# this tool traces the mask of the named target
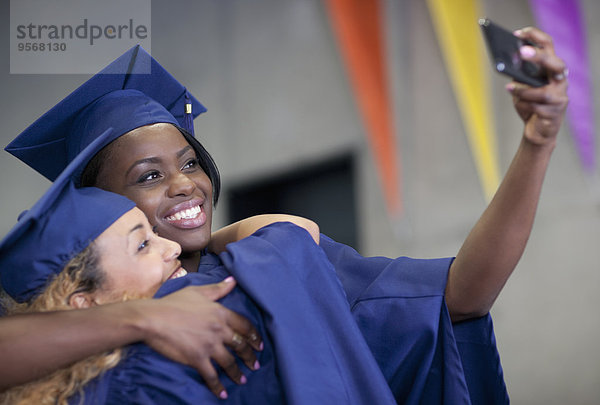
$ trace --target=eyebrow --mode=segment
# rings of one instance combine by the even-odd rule
[[[140,229],[143,229],[144,225],[141,223],[140,223],[136,225],[129,231],[129,235],[130,234]]]
[[[127,249],[129,246],[130,238],[131,234],[139,230],[144,228],[144,226],[142,223],[138,223],[138,224],[131,228],[129,231],[126,239],[127,243]]]
[[[180,158],[186,153],[193,148],[189,145],[182,149],[176,154],[177,158]]]
[[[146,158],[135,161],[129,168],[124,175],[128,176],[131,171],[137,166],[144,163],[159,163],[160,159],[156,157],[148,157],[150,158]]]

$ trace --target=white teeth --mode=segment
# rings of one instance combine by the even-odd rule
[[[173,279],[185,276],[186,274],[187,276],[187,271],[185,269],[181,268],[171,277]]]
[[[178,270],[169,277],[169,279],[174,279],[182,277],[188,274],[186,270],[183,268],[179,268]]]
[[[172,221],[176,221],[182,219],[192,219],[197,217],[201,212],[201,208],[200,206],[197,206],[184,210],[178,212],[173,215],[166,217],[167,220]]]

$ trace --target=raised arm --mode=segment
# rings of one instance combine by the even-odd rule
[[[234,381],[240,382],[242,375],[237,365],[228,363],[231,356],[224,345],[231,346],[251,369],[257,368],[256,358],[252,350],[261,350],[261,340],[253,326],[245,319],[214,302],[229,293],[237,283],[230,279],[221,283],[204,286],[188,287],[160,299],[143,299],[74,310],[17,315],[0,318],[0,390],[34,380],[86,357],[139,341],[143,341],[162,354],[176,361],[195,367],[205,380],[209,388],[217,395],[225,391],[210,360],[215,360]],[[246,343],[231,343],[234,333],[241,335]]]
[[[511,164],[496,194],[466,239],[450,269],[446,291],[447,303],[453,322],[487,314],[517,264],[524,250],[532,228],[544,178],[551,155],[556,144],[556,137],[562,123],[568,100],[566,93],[567,86],[564,62],[555,54],[551,38],[543,32],[534,28],[526,28],[514,34],[537,43],[541,48],[526,46],[521,49],[522,58],[541,64],[548,72],[549,84],[536,89],[513,81],[506,88],[512,94],[515,108],[525,125],[522,139]]]
[[[250,217],[239,221],[224,227],[212,233],[211,240],[208,246],[209,250],[215,253],[220,253],[224,251],[227,244],[233,242],[237,241],[251,235],[259,229],[270,224],[277,222],[290,222],[307,230],[318,245],[320,238],[320,231],[318,226],[314,221],[298,216],[283,214],[264,214]]]

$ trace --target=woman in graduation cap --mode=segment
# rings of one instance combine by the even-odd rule
[[[210,271],[188,275],[178,258],[182,250],[178,244],[158,236],[142,212],[128,198],[96,188],[76,188],[70,178],[77,159],[61,175],[30,211],[24,214],[18,223],[0,244],[0,266],[6,291],[19,303],[13,311],[23,312],[64,310],[106,305],[126,299],[161,297],[189,285],[203,285],[225,279],[224,283],[234,283],[227,269],[242,267],[268,287],[283,286],[287,288],[270,288],[270,293],[235,290],[221,301],[226,306],[245,315],[265,337],[257,362],[248,366],[253,372],[239,381],[244,388],[229,380],[218,398],[229,403],[279,404],[287,401],[302,403],[394,403],[386,383],[364,344],[360,344],[361,335],[349,313],[327,311],[327,306],[335,306],[345,299],[343,291],[317,244],[319,236],[288,222],[275,224],[261,230],[250,238],[230,244],[222,256],[227,265],[214,266]],[[144,345],[140,344],[90,357],[39,380],[7,391],[0,396],[0,404],[31,403],[210,403],[219,401],[193,368],[171,361]],[[258,254],[283,253],[264,266],[245,262],[249,249]],[[308,289],[295,281],[297,277],[317,278],[320,289]],[[340,367],[342,356],[362,367]],[[352,327],[337,331],[329,330],[345,320]],[[296,347],[292,353],[281,348]],[[359,383],[368,376],[370,382]],[[239,345],[245,344],[238,335]]]
[[[119,136],[141,126],[157,123],[169,123],[168,129],[173,129],[189,149],[183,158],[194,160],[185,171],[202,172],[205,184],[214,189],[214,203],[218,200],[220,185],[219,173],[211,157],[202,146],[183,126],[191,130],[192,108],[195,116],[206,110],[199,102],[188,94],[184,87],[180,84],[142,49],[135,47],[85,84],[25,131],[22,138],[17,139],[7,147],[26,161],[33,159],[43,163],[35,168],[54,181],[68,163],[80,155],[80,151],[91,142],[91,151],[97,152],[102,147]],[[76,333],[86,339],[86,346],[75,353],[67,347],[64,351],[64,359],[44,358],[44,367],[23,367],[18,373],[6,372],[1,375],[11,374],[6,383],[2,381],[1,388],[40,375],[30,370],[43,370],[66,364],[82,353],[94,352],[106,348],[134,342],[140,334],[147,343],[173,358],[197,367],[216,395],[224,389],[211,361],[222,367],[233,380],[240,381],[241,372],[224,347],[229,347],[250,365],[256,360],[251,349],[256,349],[260,343],[260,335],[253,333],[252,325],[243,318],[214,302],[230,291],[233,286],[220,283],[197,290],[203,297],[195,298],[188,292],[185,300],[202,306],[203,320],[196,318],[194,324],[197,329],[206,329],[191,338],[192,333],[182,332],[189,342],[183,348],[168,349],[172,335],[137,325],[161,322],[160,316],[143,316],[141,321],[136,319],[134,327],[104,330],[100,333],[86,334],[84,329],[89,326],[95,332],[95,323],[91,320],[79,325]],[[222,251],[226,243],[248,235],[250,231],[273,221],[274,216],[257,216],[217,231],[210,247],[212,252]],[[201,210],[195,205],[173,215],[178,216],[184,212],[202,218],[202,244],[205,248],[211,236],[211,208]],[[9,324],[14,333],[0,336],[12,358],[17,358],[15,348],[7,344],[14,335],[31,330],[22,319],[15,319]],[[93,118],[80,120],[80,128],[73,129],[73,122],[86,115],[80,111],[88,104],[100,99],[108,102],[110,112],[101,108],[91,109]],[[284,218],[318,230],[315,224],[303,218],[277,215],[278,220]],[[23,149],[18,145],[23,141],[44,143],[38,147]],[[241,347],[232,343],[232,336],[241,336],[249,343]],[[81,139],[77,136],[65,137],[71,129],[76,133],[89,135]],[[103,137],[96,131],[100,126],[90,127],[90,122],[101,122]],[[110,316],[107,310],[96,316],[99,322]],[[48,322],[37,318],[35,325],[48,327]],[[79,175],[86,162],[81,163],[73,176]],[[170,105],[177,118],[162,105]],[[194,222],[201,220],[188,218],[179,222]],[[163,325],[175,325],[175,321],[163,321]],[[210,196],[204,205],[209,208],[212,203]],[[110,92],[122,88],[132,88],[128,91]],[[132,305],[119,308],[131,312]],[[146,94],[150,94],[163,104],[150,99]],[[195,263],[191,267],[194,272],[199,264]],[[142,74],[152,69],[153,75]],[[179,304],[182,299],[169,301]],[[121,326],[113,321],[110,326]],[[136,329],[134,333],[128,333],[129,329]],[[103,126],[107,122],[111,122],[110,126]],[[66,318],[62,324],[70,322]],[[104,131],[111,126],[111,131]],[[196,344],[195,350],[190,346]],[[24,344],[18,348],[26,348]]]
[[[490,403],[503,401],[505,392],[488,311],[519,260],[530,233],[543,179],[567,105],[564,63],[555,55],[549,36],[535,29],[525,29],[518,34],[541,45],[539,49],[528,48],[522,57],[541,64],[549,74],[549,84],[538,89],[513,83],[507,86],[525,126],[521,144],[498,192],[466,240],[455,259],[419,260],[408,259],[366,258],[322,235],[321,247],[334,267],[347,295],[348,303],[365,339],[399,402],[429,398],[433,400],[449,396],[447,390],[459,389],[460,383],[448,384],[455,379],[468,387],[468,394],[473,402]],[[8,150],[52,180],[81,147],[92,143],[107,126],[117,127],[113,138],[97,144],[100,153],[87,166],[83,178],[85,185],[96,185],[128,196],[138,204],[161,235],[181,243],[183,250],[182,259],[188,268],[211,268],[219,258],[201,253],[210,241],[210,215],[219,191],[218,173],[207,153],[190,134],[192,115],[198,111],[193,98],[181,87],[175,100],[159,101],[163,93],[151,89],[163,80],[144,80],[144,75],[137,75],[129,54],[127,60],[116,63],[134,68],[122,79],[109,79],[103,74],[97,75],[35,123],[9,146]],[[64,158],[52,161],[38,158],[49,144]],[[253,280],[243,280],[243,272],[235,275],[238,282],[251,284]],[[160,65],[150,58],[153,74]],[[50,137],[39,140],[39,133]],[[173,115],[169,110],[179,104]]]

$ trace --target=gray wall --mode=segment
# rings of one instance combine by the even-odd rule
[[[388,223],[373,163],[322,4],[316,0],[197,1],[171,0],[152,3],[152,54],[208,107],[209,112],[196,121],[196,133],[219,163],[225,187],[337,155],[340,150],[354,150],[358,155],[359,173],[357,184],[362,254],[369,255],[431,257],[454,256],[485,205],[458,112],[424,1],[413,0],[385,2],[388,38],[406,212],[400,222]],[[569,134],[563,129],[548,172],[534,230],[524,256],[493,309],[496,332],[510,394],[515,404],[591,404],[600,402],[600,322],[596,310],[600,300],[596,291],[600,283],[600,200],[582,174]],[[82,75],[8,75],[8,39],[3,40],[0,111],[3,123],[2,140],[3,146],[50,107],[89,77]],[[2,214],[0,218],[0,236],[9,231],[17,214],[31,205],[48,186],[48,182],[5,152],[0,153]],[[505,171],[520,140],[522,126],[503,87],[507,80],[493,76],[493,92],[501,166]],[[513,0],[500,2],[483,1],[485,14],[513,28],[533,24],[526,1]],[[593,67],[600,68],[600,54],[595,46],[600,30],[595,21],[600,14],[600,4],[591,0],[583,1],[587,14]],[[224,225],[225,204],[216,212],[216,226]],[[8,19],[8,0],[2,2],[4,20]]]

